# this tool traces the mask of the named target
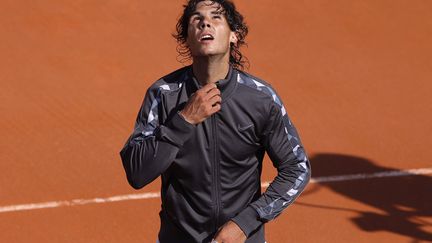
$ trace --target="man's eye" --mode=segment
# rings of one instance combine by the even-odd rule
[[[212,17],[216,19],[221,19],[221,16],[220,15],[216,15]]]

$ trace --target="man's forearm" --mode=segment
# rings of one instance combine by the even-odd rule
[[[188,123],[177,113],[173,118],[164,125],[157,127],[152,135],[145,135],[136,130],[120,153],[129,184],[136,189],[141,188],[154,180],[170,166],[184,142],[191,136],[194,126]]]

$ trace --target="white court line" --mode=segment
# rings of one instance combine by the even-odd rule
[[[123,195],[114,196],[105,198],[81,199],[68,200],[62,201],[53,201],[49,202],[25,204],[4,206],[0,206],[0,213],[21,211],[30,210],[62,207],[69,206],[74,206],[90,204],[115,202],[133,200],[141,200],[145,199],[160,198],[160,192],[148,192],[144,193]],[[354,180],[362,180],[374,178],[393,177],[416,175],[421,175],[432,174],[432,168],[421,168],[419,169],[415,169],[395,171],[388,171],[366,174],[359,174],[343,175],[312,178],[310,182],[315,183],[338,182]],[[264,188],[268,187],[270,182],[264,182],[260,185]]]

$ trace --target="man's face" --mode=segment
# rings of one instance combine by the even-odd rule
[[[196,9],[189,19],[188,32],[186,43],[191,53],[192,57],[209,56],[214,56],[218,55],[229,58],[230,48],[230,43],[236,43],[237,39],[235,32],[231,31],[222,9],[218,3],[213,3],[210,1],[202,1],[197,4]]]

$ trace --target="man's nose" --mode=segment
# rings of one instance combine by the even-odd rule
[[[200,28],[203,29],[207,27],[207,28],[211,28],[209,27],[211,26],[209,21],[207,19],[203,19],[200,25]]]

